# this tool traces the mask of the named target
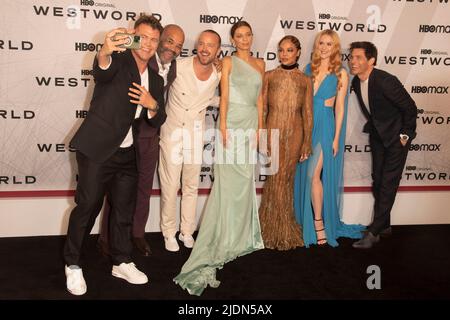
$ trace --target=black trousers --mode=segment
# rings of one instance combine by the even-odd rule
[[[84,241],[91,231],[102,206],[106,193],[113,204],[110,219],[110,250],[113,264],[118,265],[123,262],[127,263],[131,262],[131,253],[132,249],[131,238],[132,217],[135,209],[137,182],[136,156],[134,147],[119,149],[113,156],[104,163],[93,162],[77,150],[76,155],[78,167],[78,183],[75,198],[76,206],[71,212],[64,251],[64,258],[67,265],[80,265],[80,258]]]
[[[150,210],[150,197],[152,189],[154,176],[155,171],[159,157],[159,140],[158,129],[154,128],[146,129],[154,135],[147,137],[142,137],[136,138],[138,161],[137,159],[138,176],[136,206],[133,218],[133,222],[132,233],[133,237],[143,238],[145,234],[145,228],[147,223]],[[109,218],[111,207],[109,201],[105,201],[101,223],[100,240],[106,243],[109,243]]]
[[[370,142],[372,159],[372,175],[373,181],[372,190],[375,201],[374,204],[374,216],[372,224],[367,228],[372,234],[377,235],[383,230],[390,226],[390,215],[395,199],[402,175],[403,170],[405,165],[409,147],[411,142],[409,141],[404,147],[400,142],[400,138],[389,147],[385,147],[376,133],[371,133],[369,138]]]

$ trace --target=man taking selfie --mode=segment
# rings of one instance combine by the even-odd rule
[[[111,203],[111,208],[109,243],[112,262],[112,275],[134,284],[143,284],[148,282],[147,276],[136,268],[131,259],[132,244],[131,239],[132,216],[135,208],[137,181],[136,154],[136,136],[139,124],[142,120],[158,129],[165,121],[166,115],[164,110],[163,79],[148,67],[149,60],[155,53],[163,26],[153,16],[143,15],[134,24],[134,34],[140,37],[140,47],[132,50],[122,47],[129,41],[127,35],[117,35],[128,31],[121,28],[110,31],[106,36],[102,47],[95,58],[93,68],[95,86],[88,115],[71,141],[71,145],[75,148],[78,168],[78,182],[75,198],[76,206],[71,212],[64,251],[66,282],[68,291],[75,295],[81,295],[87,292],[87,286],[83,275],[80,258],[84,240],[89,234],[100,211],[106,193]]]

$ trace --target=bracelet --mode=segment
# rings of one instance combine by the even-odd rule
[[[157,103],[153,109],[152,108],[148,108],[149,111],[156,112],[159,110],[159,106]]]

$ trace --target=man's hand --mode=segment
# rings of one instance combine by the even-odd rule
[[[401,143],[403,147],[407,144],[408,140],[402,139],[400,139],[400,143]]]
[[[122,45],[126,43],[127,43],[127,37],[125,36],[114,36],[118,33],[125,33],[132,34],[134,33],[134,29],[117,28],[111,31],[106,34],[105,39],[103,45],[98,54],[100,58],[100,56],[105,56],[103,57],[109,56],[114,52],[122,52],[126,50],[126,48],[120,47]]]
[[[128,95],[134,99],[129,100],[131,102],[142,106],[150,111],[152,116],[157,113],[156,112],[157,102],[148,91],[142,86],[138,84],[133,82],[133,86],[136,88],[131,87],[130,86]]]
[[[221,72],[222,68],[222,60],[217,58],[216,58],[213,63],[213,64],[215,67],[217,71],[217,72]]]

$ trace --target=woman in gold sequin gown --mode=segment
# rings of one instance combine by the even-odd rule
[[[298,69],[297,61],[300,55],[300,41],[295,36],[285,36],[278,44],[278,54],[281,65],[265,74],[264,87],[264,103],[268,136],[272,136],[271,131],[277,128],[279,135],[279,140],[271,139],[270,153],[272,161],[272,167],[278,156],[278,171],[273,175],[269,175],[264,186],[259,214],[263,240],[266,248],[281,250],[287,250],[303,246],[302,234],[301,229],[294,216],[293,193],[295,171],[297,163],[307,158],[311,152],[312,112],[312,86],[310,78]]]

